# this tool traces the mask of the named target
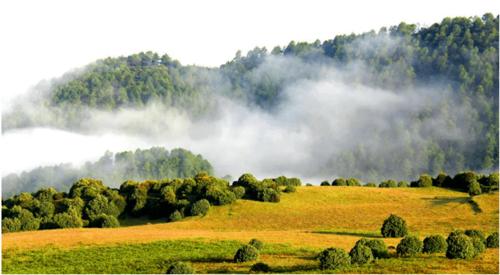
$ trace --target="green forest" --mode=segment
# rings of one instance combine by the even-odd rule
[[[480,17],[463,17],[447,18],[428,27],[421,27],[403,22],[396,26],[360,34],[338,35],[328,41],[292,42],[285,46],[277,46],[270,51],[265,48],[257,47],[243,56],[239,51],[232,60],[216,68],[183,65],[166,54],[147,52],[114,58],[106,58],[89,65],[77,73],[69,73],[54,81],[52,86],[38,106],[44,106],[53,112],[55,120],[46,120],[41,116],[33,116],[22,107],[2,116],[3,132],[18,128],[38,126],[54,126],[78,131],[82,122],[95,110],[113,112],[125,108],[142,108],[155,101],[166,106],[183,110],[196,120],[207,118],[217,109],[216,96],[224,96],[271,115],[279,108],[286,108],[287,99],[283,92],[286,88],[299,80],[317,78],[316,71],[307,69],[311,67],[331,66],[350,72],[342,76],[346,82],[389,90],[396,94],[403,94],[410,90],[421,91],[431,86],[440,88],[427,89],[444,96],[437,106],[431,105],[425,110],[411,114],[411,124],[403,125],[395,117],[390,130],[372,131],[369,139],[359,143],[356,147],[332,156],[322,168],[325,173],[334,173],[340,176],[376,180],[392,177],[413,178],[422,173],[436,174],[440,172],[455,173],[467,170],[482,171],[498,170],[499,161],[498,92],[498,33],[499,17],[488,13]],[[288,71],[266,69],[266,62],[277,60],[294,60],[299,62]],[[402,148],[383,148],[386,154],[382,155],[370,144],[382,144],[393,136],[402,139]],[[427,134],[431,130],[455,135],[468,134],[464,139]],[[433,125],[431,119],[436,116],[444,118],[444,123]],[[352,68],[361,68],[362,73]],[[125,175],[132,178],[136,175]]]
[[[2,178],[2,197],[5,198],[21,192],[34,192],[41,188],[47,188],[52,187],[57,189],[66,191],[70,189],[71,185],[80,178],[85,178],[92,177],[101,179],[111,186],[118,186],[126,180],[136,180],[192,177],[202,171],[212,174],[213,170],[211,164],[200,155],[196,155],[187,150],[181,149],[174,149],[169,151],[161,147],[154,147],[144,150],[138,149],[134,151],[126,151],[115,153],[107,152],[95,162],[88,162],[80,167],[75,167],[70,164],[63,164],[52,166],[39,167],[30,171],[17,174],[11,174]]]

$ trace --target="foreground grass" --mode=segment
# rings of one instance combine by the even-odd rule
[[[215,242],[203,239],[193,240],[162,241],[143,244],[131,244],[107,246],[85,246],[72,249],[63,249],[54,247],[28,251],[19,251],[13,250],[5,251],[2,262],[3,273],[100,273],[164,273],[172,261],[188,261],[192,263],[198,273],[248,273],[251,266],[256,262],[242,263],[233,263],[232,260],[235,252],[242,243],[237,241],[221,241]],[[394,258],[379,260],[371,264],[360,266],[355,265],[337,270],[324,271],[318,269],[318,263],[315,258],[320,248],[296,247],[285,244],[266,244],[261,253],[259,261],[268,263],[273,273],[498,273],[498,249],[490,249],[478,258],[470,261],[460,260],[449,260],[442,255],[430,256],[423,255],[413,258]]]

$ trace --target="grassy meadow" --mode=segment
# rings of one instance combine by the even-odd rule
[[[296,193],[284,194],[279,203],[268,203],[245,200],[240,200],[230,205],[212,208],[205,217],[190,217],[178,222],[168,223],[158,220],[139,219],[122,221],[122,227],[110,229],[86,228],[48,230],[2,234],[2,272],[7,273],[164,273],[169,263],[177,260],[190,261],[199,273],[248,273],[252,263],[231,263],[237,247],[253,238],[257,238],[267,243],[258,260],[270,264],[272,273],[322,273],[315,258],[318,252],[329,247],[338,247],[349,250],[360,237],[381,238],[380,228],[384,219],[392,213],[405,218],[411,233],[418,235],[421,239],[430,234],[441,234],[445,237],[452,229],[479,229],[488,234],[498,230],[499,214],[498,193],[479,195],[471,201],[466,193],[437,188],[302,187],[298,187]],[[489,249],[474,260],[449,260],[443,254],[423,255],[413,258],[393,258],[380,260],[363,266],[353,266],[333,271],[337,273],[498,273],[498,249]],[[399,238],[384,238],[387,246],[397,246]]]

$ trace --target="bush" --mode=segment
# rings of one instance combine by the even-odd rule
[[[422,174],[419,178],[416,185],[418,186],[416,187],[431,187],[432,185],[432,177],[430,175],[426,174]]]
[[[251,241],[250,239],[249,245],[250,245],[254,247],[259,250],[261,250],[263,248],[264,244],[263,242],[257,239],[252,239]]]
[[[451,177],[446,174],[442,172],[440,173],[439,173],[437,177],[433,179],[433,186],[442,187],[451,187],[452,183],[452,181]]]
[[[407,235],[408,231],[406,223],[402,218],[392,214],[384,221],[382,228],[381,227],[381,232],[384,237],[403,237]]]
[[[446,257],[452,259],[472,259],[476,254],[473,242],[468,236],[463,233],[459,231],[451,232],[447,239],[447,244]]]
[[[2,232],[16,232],[21,230],[21,221],[17,218],[4,218],[2,221]]]
[[[183,216],[180,211],[176,210],[170,214],[168,220],[169,222],[173,222],[178,221],[183,219]]]
[[[499,234],[500,233],[496,232],[488,236],[488,238],[486,240],[486,246],[489,248],[498,248],[499,246]]]
[[[250,272],[262,272],[266,273],[270,272],[270,266],[264,263],[260,262],[251,266]]]
[[[370,182],[364,185],[366,187],[377,187],[377,184],[373,183],[374,182]]]
[[[386,180],[388,181],[384,181],[380,183],[379,187],[384,188],[393,188],[397,187],[397,182],[393,180]]]
[[[73,210],[69,212],[61,213],[54,215],[53,220],[54,224],[59,228],[78,228],[83,226],[83,222],[80,216],[76,213],[75,214]]]
[[[426,253],[439,253],[446,252],[447,246],[446,240],[443,236],[439,235],[432,235],[427,237],[426,237],[423,242],[423,252]]]
[[[484,243],[480,238],[476,237],[470,237],[472,241],[474,248],[474,257],[478,256],[486,250],[486,247]]]
[[[208,200],[204,199],[203,199],[196,201],[191,207],[190,212],[191,216],[203,216],[207,214],[210,208],[210,204]]]
[[[321,270],[330,269],[337,269],[335,268],[346,266],[350,264],[351,260],[349,254],[347,254],[347,252],[342,249],[338,248],[328,248],[320,253],[318,257],[318,258],[320,262],[319,266]]]
[[[384,241],[379,239],[370,239],[362,238],[356,242],[356,245],[360,244],[369,247],[371,250],[374,258],[388,258],[389,254],[388,249]]]
[[[306,183],[306,186],[310,187],[313,186],[311,183]]]
[[[349,186],[361,186],[360,181],[358,179],[354,178],[349,178],[346,183],[348,187]]]
[[[471,238],[478,238],[484,243],[486,243],[486,238],[483,233],[479,230],[471,229],[465,230],[465,235],[469,236]]]
[[[397,246],[396,249],[398,256],[407,257],[415,256],[416,255],[421,252],[422,252],[423,243],[422,242],[418,237],[414,236],[408,236],[404,238],[403,238]]]
[[[475,196],[481,194],[482,192],[480,184],[476,181],[475,180],[471,182],[468,188],[468,192],[470,196]]]
[[[356,244],[351,250],[349,254],[351,259],[351,263],[356,264],[362,264],[369,263],[374,260],[373,259],[373,255],[372,250],[368,247],[360,243],[356,243]]]
[[[398,187],[405,188],[405,187],[409,187],[409,183],[406,181],[399,181],[398,183]]]
[[[236,199],[240,199],[244,197],[245,193],[245,188],[242,186],[236,186],[232,188],[232,190],[235,195]]]
[[[258,259],[259,253],[258,249],[251,245],[245,245],[240,248],[237,251],[234,257],[234,262],[239,263],[244,262],[253,261]]]
[[[341,178],[339,178],[335,179],[332,183],[332,186],[346,186],[347,184],[345,179]]]
[[[91,225],[94,227],[105,228],[113,228],[120,227],[120,223],[117,218],[111,215],[101,214],[91,222]]]
[[[182,262],[176,262],[172,264],[171,264],[167,270],[166,274],[193,274],[196,272],[195,271],[191,265],[190,263]]]
[[[321,186],[331,186],[331,184],[327,181],[322,181],[320,185]]]
[[[286,193],[291,193],[296,192],[296,187],[292,185],[287,185],[289,186],[286,186],[284,190],[282,191]]]
[[[268,187],[270,188],[264,188],[264,189],[259,191],[258,195],[258,199],[261,201],[266,202],[279,202],[280,200],[280,194],[275,189]]]

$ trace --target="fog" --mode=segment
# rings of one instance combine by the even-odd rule
[[[2,136],[2,175],[30,169],[42,165],[58,164],[68,162],[78,165],[90,160],[95,160],[107,150],[114,152],[154,146],[163,146],[169,149],[180,147],[201,155],[213,164],[217,176],[230,175],[234,178],[248,171],[260,178],[283,175],[299,177],[317,184],[322,180],[366,169],[377,170],[379,160],[387,166],[404,164],[405,155],[410,149],[418,152],[427,140],[468,142],[470,138],[467,132],[472,122],[467,105],[445,108],[451,97],[443,88],[444,84],[417,86],[409,90],[387,90],[366,86],[352,80],[371,76],[361,63],[340,68],[330,63],[311,64],[287,57],[268,57],[254,73],[252,77],[271,77],[285,82],[280,101],[269,112],[240,100],[231,99],[219,93],[214,94],[215,110],[206,117],[195,119],[184,111],[155,103],[141,109],[124,109],[114,112],[90,111],[75,132],[53,128],[41,127],[5,131]],[[371,157],[345,165],[345,154],[361,148]],[[415,121],[417,114],[438,108],[442,112],[433,112],[424,119]],[[412,165],[425,172],[424,159],[412,159]],[[382,176],[390,177],[394,176],[407,177],[398,172],[399,167],[392,167],[393,173],[387,175],[382,171]],[[450,118],[456,120],[462,118],[463,125],[450,127]],[[46,118],[49,125],[54,113],[36,115]],[[365,180],[374,180],[367,171]],[[227,87],[227,83],[218,83],[216,87]]]

